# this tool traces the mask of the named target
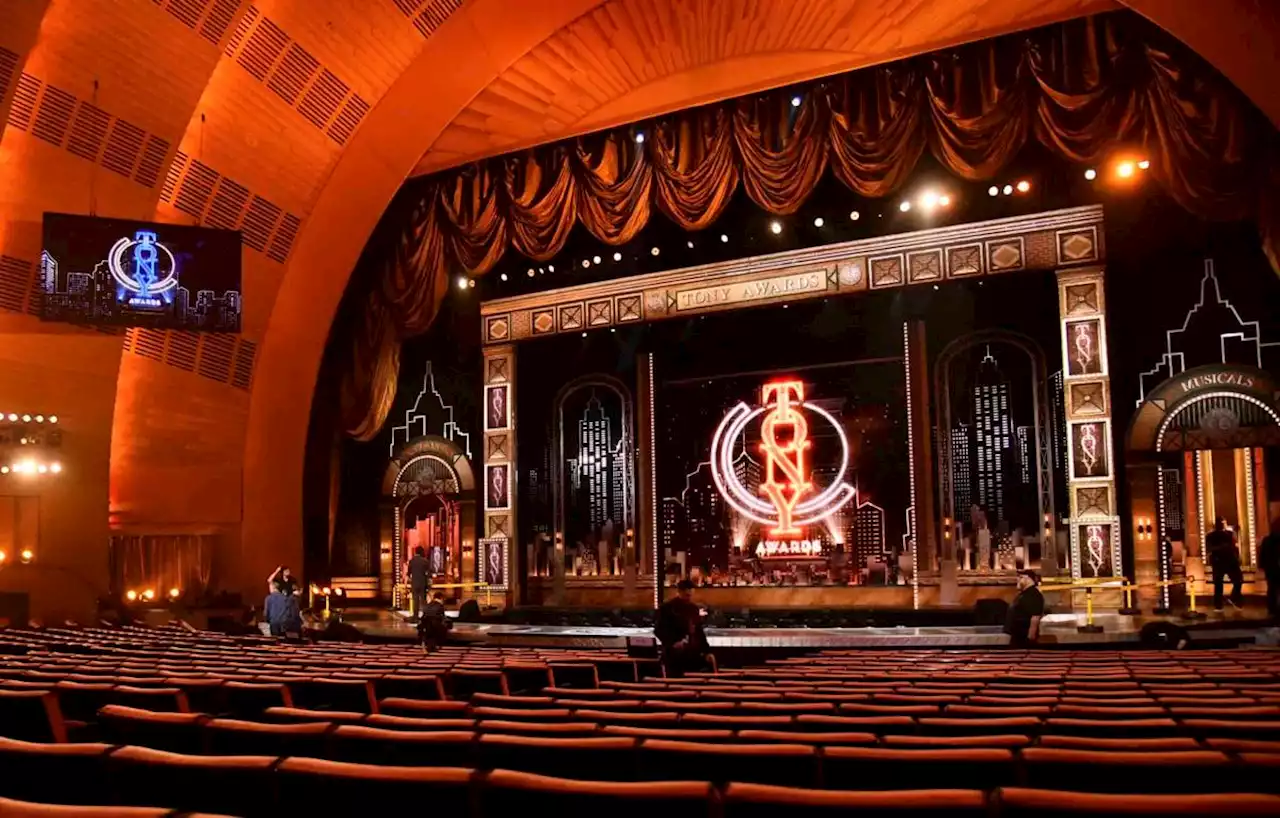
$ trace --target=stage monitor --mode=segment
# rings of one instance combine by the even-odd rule
[[[42,319],[89,325],[108,325],[211,332],[239,332],[241,324],[241,237],[238,231],[46,212],[43,222],[43,250],[41,258],[41,281],[44,294]]]

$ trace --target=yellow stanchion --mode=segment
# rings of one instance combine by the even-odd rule
[[[1103,628],[1094,623],[1093,602],[1093,586],[1089,586],[1085,588],[1086,596],[1086,624],[1077,627],[1077,631],[1081,633],[1103,633]]]
[[[1133,616],[1141,615],[1141,611],[1134,603],[1134,593],[1138,586],[1134,583],[1131,583],[1126,580],[1122,587],[1125,602],[1124,607],[1119,610],[1120,615]]]
[[[461,590],[470,589],[483,589],[485,596],[485,603],[486,607],[491,606],[492,595],[492,588],[488,583],[478,582],[473,582],[469,583],[451,583],[433,584],[430,588],[431,591],[443,589],[457,589]],[[398,587],[403,588],[405,587],[402,582]]]
[[[1205,614],[1197,611],[1196,579],[1189,577],[1186,582],[1189,600],[1189,605],[1188,610],[1184,613],[1183,618],[1190,620],[1201,620],[1207,618]]]

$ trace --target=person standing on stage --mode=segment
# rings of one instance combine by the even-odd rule
[[[1019,592],[1009,607],[1003,632],[1010,636],[1010,646],[1024,648],[1034,645],[1038,640],[1041,620],[1046,611],[1045,599],[1039,589],[1040,577],[1035,571],[1023,570],[1018,573],[1017,584]]]
[[[702,623],[702,611],[692,600],[693,583],[686,578],[677,584],[678,595],[662,604],[658,612],[655,634],[662,645],[662,658],[668,677],[678,677],[689,671],[700,670],[707,666],[709,646]]]
[[[1267,604],[1269,614],[1273,616],[1280,615],[1280,517],[1272,521],[1269,534],[1259,543],[1258,558],[1258,567],[1264,572],[1267,585]]]
[[[414,555],[406,566],[406,577],[411,587],[411,614],[413,618],[421,618],[431,584],[431,574],[429,562],[422,547],[418,546],[414,550]]]
[[[1228,530],[1224,518],[1218,517],[1215,522],[1214,530],[1207,535],[1205,541],[1205,553],[1212,570],[1214,589],[1214,605],[1216,611],[1223,612],[1224,582],[1229,577],[1232,581],[1233,589],[1229,600],[1233,607],[1241,608],[1243,603],[1242,587],[1243,579],[1240,562],[1240,555],[1233,531]]]

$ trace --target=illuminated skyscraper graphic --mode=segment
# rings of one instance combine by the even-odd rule
[[[855,513],[853,553],[857,568],[865,568],[871,560],[882,561],[885,550],[885,510],[870,502],[860,503]]]
[[[1182,470],[1177,468],[1163,469],[1163,508],[1165,516],[1166,533],[1185,532],[1184,503],[1182,479]]]
[[[592,530],[599,529],[611,517],[611,478],[613,471],[613,449],[610,439],[609,421],[599,400],[594,396],[589,400],[579,423],[579,456],[577,460],[579,484],[574,487],[579,490],[585,486],[589,510],[588,519]]]
[[[951,430],[951,455],[952,483],[954,502],[954,512],[958,520],[966,520],[974,501],[972,467],[970,454],[973,438],[973,430],[968,424],[960,423]]]
[[[1031,467],[1030,438],[1033,432],[1031,426],[1021,425],[1016,428],[1016,434],[1018,449],[1018,462],[1020,481],[1022,485],[1027,486],[1031,484]]]
[[[1053,468],[1058,469],[1066,469],[1066,435],[1064,377],[1061,369],[1049,377],[1049,396],[1051,448]]]
[[[974,417],[977,455],[976,471],[978,504],[988,512],[988,518],[993,524],[1006,519],[1006,474],[1014,453],[1011,449],[1013,432],[1009,411],[1010,386],[989,349],[982,361],[977,384],[974,389]]]

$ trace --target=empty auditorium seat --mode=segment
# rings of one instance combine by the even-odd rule
[[[469,716],[465,718],[457,718],[453,716],[448,716],[444,718],[415,718],[411,716],[395,716],[385,713],[376,713],[371,716],[366,716],[361,723],[366,727],[376,727],[386,730],[474,730],[477,721]],[[460,711],[465,715],[466,711]]]
[[[716,803],[716,794],[711,785],[704,781],[617,782],[569,780],[506,770],[495,770],[486,777],[482,791],[482,814],[487,815],[579,816],[600,815],[612,818],[709,818]]]
[[[479,766],[485,769],[506,769],[548,775],[554,772],[577,779],[603,781],[634,780],[636,739],[619,736],[607,736],[584,738],[553,738],[483,734],[478,739]]]
[[[99,743],[52,744],[0,738],[0,797],[39,801],[44,803],[91,804],[104,798],[106,778],[103,761],[113,746]],[[57,782],[74,782],[74,786],[57,786]]]
[[[41,742],[66,742],[68,737],[58,698],[51,692],[38,690],[0,690],[0,736],[26,741]]]
[[[688,742],[645,739],[639,744],[640,776],[648,780],[680,781],[694,773],[719,785],[731,781],[743,781],[751,783],[818,785],[820,781],[817,750],[814,746],[801,744],[732,744],[701,742]]]
[[[475,728],[478,732],[511,735],[537,736],[566,738],[594,736],[600,732],[599,726],[593,722],[563,721],[545,722],[486,719],[475,722]]]
[[[485,693],[476,693],[471,696],[470,703],[473,707],[477,706],[520,709],[546,709],[558,707],[554,698],[547,695],[509,695],[505,696]]]
[[[1180,795],[1151,795],[1098,794],[1016,788],[1003,788],[996,793],[999,814],[1008,818],[1041,818],[1045,816],[1104,816],[1108,818],[1121,818],[1125,816],[1177,816],[1181,818],[1221,818],[1225,816],[1274,816],[1280,813],[1280,798],[1275,796],[1244,794]]]
[[[125,747],[111,753],[106,759],[109,787],[115,803],[164,807],[190,812],[240,815],[249,818],[275,813],[272,771],[277,762],[275,756],[201,756],[172,753],[140,747]]]
[[[473,771],[465,768],[444,768],[364,765],[307,758],[286,758],[276,768],[280,803],[287,806],[287,813],[302,815],[367,815],[375,803],[377,809],[415,815],[427,809],[433,814],[463,816],[469,813]]]
[[[993,788],[1014,782],[1013,754],[1008,750],[991,748],[897,749],[828,746],[823,751],[823,780],[826,787],[831,789],[906,790],[918,788],[923,781],[938,789]]]
[[[873,716],[861,717],[802,714],[794,717],[797,729],[815,732],[870,732],[880,735],[916,733],[916,722],[908,716]]]
[[[1027,735],[1005,734],[992,733],[988,735],[962,735],[884,736],[882,742],[885,746],[893,748],[953,748],[974,747],[1019,748],[1029,746],[1033,739]]]
[[[1016,734],[1035,735],[1039,730],[1042,721],[1035,717],[1025,717],[979,718],[951,718],[941,717],[916,719],[921,733],[929,735],[947,735]]]
[[[130,685],[116,685],[109,695],[112,703],[138,709],[175,713],[190,713],[191,709],[185,693],[178,687],[138,687]]]
[[[1216,751],[1102,751],[1033,747],[1021,752],[1028,785],[1034,788],[1055,788],[1069,781],[1071,790],[1100,793],[1144,793],[1167,792],[1198,793],[1233,791],[1238,775],[1227,756]]]
[[[1195,738],[1186,737],[1142,738],[1111,738],[1086,736],[1046,735],[1039,738],[1038,746],[1068,749],[1138,751],[1179,751],[1204,749]]]
[[[763,743],[768,742],[822,745],[875,745],[878,740],[874,734],[863,732],[806,732],[795,730],[768,730],[746,729],[736,731],[736,738],[743,743]],[[696,737],[692,740],[702,741],[707,740],[694,731],[680,731],[693,733]]]
[[[112,683],[95,683],[68,681],[64,680],[56,684],[53,689],[56,694],[61,712],[65,719],[83,723],[91,723],[95,721],[98,710],[105,705],[112,703]]]
[[[326,722],[290,724],[268,724],[232,719],[213,719],[204,724],[207,751],[215,755],[309,756],[314,757],[323,757],[327,744],[327,735],[334,726]]]
[[[63,806],[0,798],[0,816],[7,818],[167,818],[172,815],[172,810],[164,808],[98,806]]]
[[[117,705],[107,705],[98,712],[98,723],[103,739],[116,744],[135,745],[177,753],[198,754],[204,750],[203,724],[210,718],[202,714],[159,712]]]
[[[290,680],[289,685],[295,707],[318,710],[330,710],[365,713],[377,712],[372,683],[368,681],[346,680],[327,678],[312,678],[306,679]]]
[[[228,681],[222,685],[222,692],[227,711],[234,716],[244,718],[255,718],[268,708],[277,706],[292,707],[294,703],[289,689],[284,683],[268,683]]]
[[[1041,730],[1046,734],[1084,735],[1104,737],[1146,737],[1175,736],[1179,734],[1179,724],[1170,718],[1118,719],[1093,719],[1056,717],[1045,719]]]
[[[406,716],[416,718],[430,718],[434,717],[453,718],[465,716],[469,710],[466,702],[458,701],[438,701],[395,698],[382,699],[378,704],[378,712],[384,714]]]
[[[426,700],[441,700],[445,698],[445,690],[438,674],[391,674],[373,680],[376,699],[381,700],[387,698],[400,698]]]
[[[950,818],[954,816],[972,816],[976,818],[986,815],[986,800],[982,792],[974,790],[922,790],[886,792],[858,792],[807,789],[738,783],[732,783],[725,789],[723,797],[723,815],[727,818],[775,818],[780,815],[794,816],[845,816],[849,815],[896,816],[903,818]]]
[[[507,695],[511,693],[505,677],[501,671],[475,670],[464,670],[454,669],[446,676],[445,687],[451,700],[467,701],[474,692],[485,692],[494,694]]]
[[[474,767],[472,748],[476,733],[469,731],[403,731],[356,725],[340,725],[329,736],[329,758],[355,763],[432,767]],[[306,754],[322,758],[321,753]]]

